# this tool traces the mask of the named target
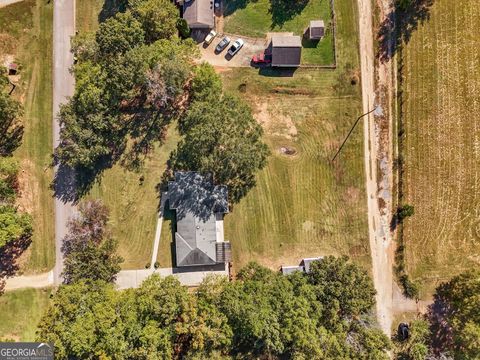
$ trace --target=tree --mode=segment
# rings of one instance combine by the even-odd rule
[[[310,283],[314,285],[317,298],[326,307],[325,312],[326,316],[324,319],[327,323],[330,321],[337,321],[336,317],[344,318],[351,317],[356,317],[369,312],[375,303],[375,296],[376,292],[372,281],[366,272],[357,266],[349,262],[347,256],[336,258],[332,256],[328,256],[319,261],[313,262],[310,267],[309,279]]]
[[[21,124],[20,119],[23,114],[23,111],[20,103],[16,100],[10,97],[3,87],[9,82],[5,82],[6,77],[2,74],[0,77],[0,156],[9,156],[20,145],[23,134],[23,127]],[[4,68],[0,67],[0,71]]]
[[[125,329],[119,310],[118,312],[120,298],[112,285],[101,281],[87,282],[82,280],[74,284],[60,287],[53,297],[50,306],[42,317],[38,326],[37,335],[37,341],[54,343],[55,349],[55,357],[62,359],[125,359],[125,353],[129,345],[125,338]]]
[[[0,157],[0,203],[12,203],[16,197],[17,183],[17,177],[19,169],[19,165],[17,160],[12,157]]]
[[[129,50],[144,43],[144,32],[142,28],[142,24],[136,19],[135,19],[130,11],[123,13],[119,13],[100,24],[98,31],[96,33],[96,43],[97,41],[100,56],[106,61],[110,61],[112,56],[117,56],[125,53]]]
[[[93,281],[102,280],[106,282],[113,282],[116,278],[117,273],[120,271],[120,265],[123,259],[116,254],[117,242],[110,235],[106,227],[108,220],[108,210],[99,200],[82,202],[79,206],[79,215],[69,220],[68,227],[68,233],[63,240],[62,251],[65,257],[64,264],[64,270],[62,274],[65,284],[70,284],[84,280]]]
[[[84,31],[86,32],[81,32],[73,37],[71,41],[71,51],[76,57],[78,62],[81,63],[87,61],[96,61],[99,51],[99,46],[96,40],[96,33],[92,31]]]
[[[201,64],[196,67],[194,72],[194,76],[191,83],[190,93],[191,93],[190,97],[192,101],[207,101],[211,97],[216,100],[222,92],[222,81],[219,75],[215,71],[212,65],[203,61]]]
[[[139,288],[115,291],[112,284],[101,281],[91,281],[81,280],[71,285],[62,285],[54,296],[51,305],[41,319],[37,336],[39,340],[53,342],[60,358],[169,359],[249,359],[253,358],[288,359],[351,359],[372,360],[388,358],[385,350],[389,349],[390,342],[380,331],[371,327],[366,320],[341,319],[336,327],[326,327],[322,320],[323,304],[317,298],[315,288],[306,275],[301,273],[285,276],[253,263],[240,270],[238,281],[228,282],[225,278],[212,276],[206,278],[196,291],[189,291],[172,276],[162,278],[155,274],[145,280]]]
[[[168,0],[130,0],[129,3],[132,13],[142,25],[147,43],[152,43],[160,39],[169,39],[177,33],[177,21],[179,18],[179,13],[174,3]]]
[[[269,151],[267,147],[262,141],[262,129],[252,116],[250,108],[238,99],[228,95],[218,97],[214,107],[212,103],[213,99],[206,101],[195,101],[179,125],[180,130],[185,136],[170,157],[170,165],[173,170],[189,170],[212,174],[215,182],[219,184],[224,184],[228,186],[230,202],[238,202],[255,184],[255,174],[265,166]]]
[[[21,238],[30,238],[33,232],[32,224],[32,220],[31,216],[25,213],[19,213],[15,207],[11,205],[0,205],[0,248],[12,242]]]
[[[452,353],[455,359],[478,359],[480,352],[480,270],[476,269],[461,274],[453,278],[448,282],[440,285],[436,290],[434,297],[434,303],[429,307],[428,316],[431,326],[433,346],[435,352],[438,353],[446,351]]]
[[[408,217],[415,215],[414,214],[414,208],[412,205],[406,204],[398,208],[397,213],[398,219],[401,221]]]

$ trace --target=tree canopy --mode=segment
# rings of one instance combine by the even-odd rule
[[[476,269],[461,274],[452,278],[451,280],[439,286],[434,295],[434,302],[429,309],[428,316],[431,326],[432,346],[435,353],[448,352],[452,354],[455,359],[477,359],[480,355],[480,270]]]
[[[179,125],[181,131],[185,136],[171,156],[170,163],[173,170],[191,170],[212,174],[215,182],[228,185],[230,202],[238,202],[255,184],[255,178],[256,172],[264,167],[269,153],[268,147],[262,141],[262,128],[253,118],[250,108],[240,100],[228,94],[219,95],[204,101],[194,101]]]
[[[62,274],[65,284],[75,283],[84,280],[91,281],[102,280],[106,282],[113,282],[116,278],[117,273],[120,271],[120,265],[123,259],[116,254],[117,242],[111,236],[107,228],[109,211],[100,201],[96,201],[86,201],[79,204],[78,210],[79,214],[68,221],[68,232],[63,240],[62,251],[64,255],[64,270]]]
[[[150,276],[138,289],[115,291],[112,285],[102,281],[85,282],[81,280],[71,285],[62,285],[53,298],[53,302],[41,320],[37,336],[38,340],[54,342],[60,358],[86,359],[93,357],[124,359],[226,359],[230,358],[311,359],[388,359],[386,352],[390,345],[389,340],[378,330],[371,325],[367,314],[356,317],[340,315],[336,318],[336,323],[324,321],[324,314],[328,306],[324,299],[317,296],[318,284],[312,283],[312,278],[302,273],[284,276],[252,262],[239,272],[237,281],[229,282],[223,277],[210,276],[194,291],[189,291],[173,277],[162,278],[157,275]],[[365,283],[353,281],[357,278],[346,275],[337,283],[344,288],[358,288],[352,292],[359,295]]]
[[[10,156],[16,148],[20,145],[23,134],[23,127],[20,120],[23,114],[23,109],[20,102],[10,96],[7,90],[9,83],[7,77],[4,75],[6,71],[4,67],[0,66],[0,156]]]
[[[151,43],[160,39],[168,39],[176,35],[177,31],[178,10],[172,1],[166,0],[129,0],[129,5],[134,15],[141,23],[144,31],[147,43]]]

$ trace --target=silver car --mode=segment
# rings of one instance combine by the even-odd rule
[[[217,45],[215,49],[217,53],[219,53],[223,51],[228,45],[230,42],[231,41],[229,37],[225,36]]]

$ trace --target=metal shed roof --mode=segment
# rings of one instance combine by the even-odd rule
[[[300,36],[290,35],[274,35],[271,42],[272,50],[272,66],[283,67],[296,67],[300,65],[301,59],[301,51],[302,45]]]

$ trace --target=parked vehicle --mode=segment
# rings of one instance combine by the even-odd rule
[[[232,56],[232,57],[243,47],[244,43],[245,42],[241,39],[237,39],[232,45],[229,49],[228,51],[228,55]]]
[[[272,58],[270,54],[262,53],[261,54],[255,55],[252,58],[252,64],[255,65],[266,65],[271,63],[272,59]]]
[[[217,34],[215,30],[211,30],[209,34],[206,37],[204,41],[207,45],[211,44],[211,43],[216,36]]]
[[[219,53],[223,51],[228,45],[231,41],[229,37],[225,36],[217,45],[215,50]]]

